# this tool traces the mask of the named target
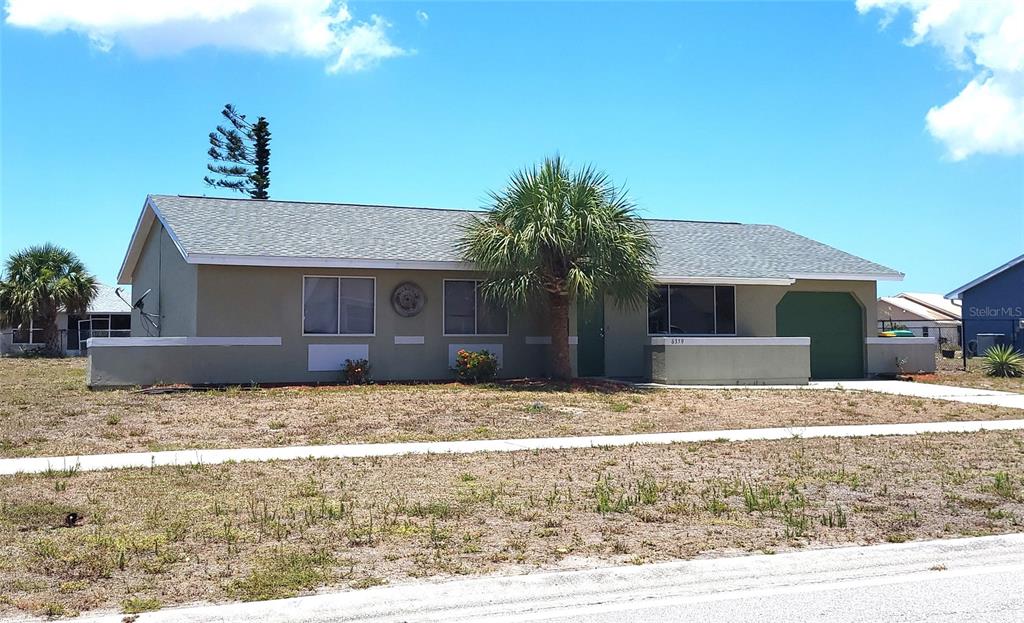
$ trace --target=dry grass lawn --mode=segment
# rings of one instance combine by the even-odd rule
[[[631,563],[813,547],[1013,532],[1024,528],[1024,433],[1018,431],[854,439],[819,439],[464,455],[435,455],[352,460],[298,461],[0,477],[0,617],[27,613],[66,615],[93,609],[145,610],[192,602],[278,598],[330,587],[361,587],[416,578]],[[64,525],[68,512],[79,516],[73,527]]]
[[[968,369],[964,372],[962,359],[958,357],[954,359],[948,359],[938,356],[936,373],[927,375],[916,375],[915,379],[921,382],[933,383],[990,390],[1024,393],[1024,378],[989,377],[981,371],[981,358],[968,358]]]
[[[355,442],[415,441],[640,433],[761,427],[1021,418],[1021,412],[1009,409],[867,393],[795,390],[637,390],[606,387],[560,390],[545,386],[501,385],[465,386],[456,384],[240,389],[149,395],[124,390],[90,391],[84,385],[83,359],[56,360],[0,358],[0,457],[41,456],[194,448],[301,445]]]

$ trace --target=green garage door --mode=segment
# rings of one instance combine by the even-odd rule
[[[864,324],[862,308],[850,294],[829,292],[791,292],[786,294],[777,306],[777,336],[805,336],[811,338],[810,354],[811,376],[816,379],[841,379],[860,378],[864,376],[863,360]]]

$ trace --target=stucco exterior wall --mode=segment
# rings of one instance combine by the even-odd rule
[[[1018,349],[1024,350],[1024,330],[1019,326],[1024,317],[1024,263],[1020,263],[996,275],[964,292],[962,300],[965,344],[977,340],[977,333],[994,333],[1005,335],[1004,343],[1014,344]]]
[[[98,367],[91,373],[104,384],[143,384],[159,382],[224,383],[271,382],[331,382],[339,380],[340,366],[322,370],[311,369],[311,350],[366,352],[375,380],[437,380],[451,378],[451,352],[458,347],[499,350],[502,363],[499,376],[507,378],[548,375],[549,333],[545,308],[511,311],[506,336],[445,336],[443,329],[443,285],[445,279],[475,279],[481,275],[467,271],[434,271],[257,267],[186,264],[167,232],[157,224],[151,231],[134,273],[133,292],[137,298],[150,288],[145,311],[160,315],[159,333],[133,313],[132,337],[280,337],[281,346],[231,347],[120,347],[104,349],[91,364]],[[375,281],[375,334],[368,336],[303,335],[303,276],[372,277]],[[876,317],[876,287],[872,281],[800,281],[788,286],[736,286],[737,337],[774,337],[776,333],[776,306],[786,293],[794,291],[850,292],[864,310],[864,335],[874,336]],[[607,376],[647,378],[651,372],[653,352],[647,329],[647,308],[622,308],[609,298],[605,306],[605,372]],[[735,382],[762,378],[767,382],[806,382],[802,359],[772,371],[773,350],[760,348],[737,360],[735,351],[687,352],[694,379],[709,382]],[[401,317],[390,304],[394,288],[407,280],[420,286],[427,297],[423,310],[415,317]],[[576,336],[576,310],[570,314],[570,336]],[[570,355],[576,370],[576,348],[573,344]],[[786,350],[783,361],[796,351]]]
[[[278,268],[199,265],[196,336],[279,336],[283,340],[277,356],[282,381],[337,381],[338,371],[312,371],[308,369],[310,345],[366,345],[373,377],[379,380],[450,379],[449,348],[453,345],[481,348],[500,344],[502,353],[501,377],[539,376],[548,373],[547,345],[527,343],[527,337],[545,337],[549,335],[542,310],[536,309],[510,312],[508,336],[485,336],[451,337],[443,335],[443,283],[445,279],[471,279],[480,277],[470,272],[432,271]],[[302,299],[303,277],[313,275],[367,277],[375,278],[375,336],[303,336],[302,331]],[[423,310],[414,317],[402,317],[392,308],[391,295],[397,285],[409,280],[423,289],[427,300]],[[396,343],[396,336],[407,342],[422,337],[422,343]]]
[[[171,238],[159,223],[154,223],[133,274],[132,285],[133,296],[136,300],[149,290],[144,302],[146,313],[158,315],[157,327],[144,320],[137,309],[132,311],[131,332],[132,337],[183,336],[195,336],[196,330],[197,266],[186,263]]]
[[[776,307],[786,293],[795,291],[850,292],[864,309],[864,336],[876,336],[876,282],[869,281],[799,280],[790,286],[736,285],[736,311],[737,337],[776,337]],[[647,332],[647,307],[630,309],[617,307],[610,299],[606,304],[605,327],[605,366],[607,375],[618,377],[644,377],[648,368],[644,347],[650,346],[650,337]]]
[[[936,368],[935,352],[937,347],[937,338],[916,338],[870,338],[866,339],[867,353],[867,365],[869,375],[888,375],[900,373],[930,373],[935,372]]]
[[[807,384],[810,376],[810,343],[786,345],[688,345],[686,344],[645,346],[646,355],[650,368],[649,377],[653,382],[669,384],[698,384],[721,385],[748,384]]]
[[[89,348],[86,382],[90,387],[117,387],[162,384],[236,384],[271,383],[280,381],[280,346],[121,346]]]

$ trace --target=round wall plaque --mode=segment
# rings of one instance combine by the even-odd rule
[[[407,317],[417,316],[424,307],[426,300],[425,295],[421,287],[414,283],[410,282],[403,282],[396,287],[392,295],[392,304],[394,309],[400,316]]]

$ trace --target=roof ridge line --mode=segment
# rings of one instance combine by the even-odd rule
[[[475,214],[482,214],[485,210],[460,208],[446,208],[431,206],[416,206],[389,204],[298,200],[267,198],[269,199],[260,199],[237,197],[220,197],[203,195],[179,194],[173,195],[166,195],[154,194],[153,197],[175,197],[193,199],[203,199],[245,202],[266,202],[289,203],[307,205],[317,205],[384,208],[416,210],[426,210],[446,212],[457,212]],[[642,220],[650,222],[690,223],[736,225],[766,227],[777,227],[770,224],[745,223],[737,221],[729,221],[690,219],[658,218],[641,217]]]

